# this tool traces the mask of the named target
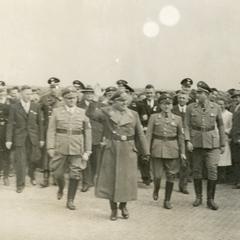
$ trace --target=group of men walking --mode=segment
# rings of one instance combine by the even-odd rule
[[[181,80],[182,88],[175,98],[167,92],[161,92],[157,100],[154,87],[150,84],[145,87],[143,100],[134,99],[134,91],[125,80],[119,80],[116,87],[107,87],[102,97],[96,99],[93,88],[86,86],[78,80],[73,81],[73,86],[63,89],[59,95],[59,79],[51,77],[48,81],[50,92],[40,98],[39,104],[31,101],[32,89],[28,86],[23,86],[20,90],[21,99],[7,102],[5,86],[0,87],[0,128],[1,136],[0,147],[4,178],[7,183],[10,152],[14,152],[16,175],[16,190],[19,194],[24,190],[26,170],[27,168],[31,184],[36,185],[34,170],[42,163],[43,177],[42,187],[49,187],[50,170],[52,171],[54,179],[58,187],[57,196],[59,200],[63,198],[65,182],[64,174],[68,168],[69,180],[66,207],[71,210],[75,210],[74,200],[78,187],[79,180],[82,179],[82,192],[87,191],[89,187],[95,185],[95,193],[97,197],[108,199],[110,203],[111,213],[110,220],[117,220],[119,208],[124,219],[128,218],[127,201],[137,200],[137,169],[139,168],[144,185],[149,185],[153,182],[153,200],[157,201],[164,171],[166,175],[164,208],[172,209],[171,198],[175,177],[179,172],[179,191],[185,194],[189,194],[187,187],[190,171],[192,174],[196,198],[192,205],[196,207],[202,204],[202,182],[204,165],[207,172],[207,206],[213,210],[218,210],[218,205],[214,202],[220,156],[224,153],[226,142],[226,135],[220,106],[210,98],[213,90],[204,82],[198,82],[194,98],[191,91],[193,81],[189,78]],[[234,147],[239,151],[239,123],[234,119],[233,124]],[[234,118],[239,115],[240,108],[236,106]]]

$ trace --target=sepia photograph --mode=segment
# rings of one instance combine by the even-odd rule
[[[240,2],[232,0],[37,0],[0,0],[0,187],[1,211],[0,240],[199,240],[240,240],[240,91]]]

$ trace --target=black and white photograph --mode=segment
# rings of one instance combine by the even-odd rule
[[[204,240],[240,240],[240,28],[240,2],[235,0],[45,0],[0,0],[0,200],[1,215],[0,240]]]

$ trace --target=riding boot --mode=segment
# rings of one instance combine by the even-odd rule
[[[218,210],[219,207],[218,206],[214,201],[216,186],[216,182],[218,181],[214,180],[208,180],[207,185],[207,204],[208,208],[212,209],[213,210]]]
[[[71,210],[75,210],[76,208],[74,204],[74,200],[76,193],[79,181],[78,179],[74,179],[70,178],[69,181],[68,189],[67,198],[67,202],[66,207]]]
[[[200,206],[202,203],[202,179],[194,179],[194,186],[196,197],[195,201],[193,202],[193,206],[196,207]]]
[[[164,204],[164,208],[169,209],[173,208],[172,207],[172,205],[170,201],[173,188],[174,183],[172,182],[166,181],[165,194]]]

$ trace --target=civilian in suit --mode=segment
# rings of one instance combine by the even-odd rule
[[[10,166],[10,151],[6,148],[5,144],[6,138],[6,129],[8,120],[9,110],[10,105],[6,95],[6,93],[5,89],[1,88],[0,89],[0,170],[3,170],[3,182],[5,186],[8,186],[9,184],[9,180],[8,178]]]
[[[64,175],[65,171],[69,169],[69,181],[66,207],[71,210],[75,210],[74,200],[81,175],[82,170],[86,168],[89,157],[91,153],[91,126],[88,118],[85,114],[85,110],[76,107],[77,99],[77,92],[74,87],[71,87],[63,89],[62,94],[64,105],[54,109],[49,122],[49,126],[47,134],[47,145],[48,153],[51,158],[50,163],[50,168],[53,172],[56,181],[59,188],[57,193],[57,197],[59,200],[62,198],[65,184]]]
[[[32,89],[28,86],[23,86],[21,89],[21,97],[20,101],[10,106],[9,115],[9,121],[7,126],[6,141],[6,147],[10,150],[13,146],[15,150],[16,172],[16,179],[17,191],[18,193],[22,192],[25,186],[25,172],[28,164],[28,174],[31,180],[32,185],[36,185],[34,173],[37,163],[41,156],[40,149],[39,147],[43,147],[44,143],[43,120],[42,113],[39,105],[31,102]]]
[[[158,112],[158,103],[156,99],[155,101],[155,90],[153,86],[149,84],[150,85],[146,85],[145,90],[145,94],[146,98],[141,102],[139,102],[138,112],[139,114],[140,120],[143,126],[144,130],[146,134],[148,122],[151,115]],[[138,159],[138,164],[142,179],[144,184],[148,185],[152,182],[150,171],[150,162],[146,161],[145,162],[141,156],[139,156]]]
[[[190,170],[190,162],[191,152],[190,154],[187,150],[186,153],[187,159],[186,164],[183,165],[181,161],[180,163],[179,176],[179,191],[185,194],[189,194],[187,187]],[[173,106],[172,112],[176,115],[180,116],[182,120],[183,124],[185,120],[186,110],[188,99],[188,95],[186,92],[182,91],[180,91],[177,96],[178,104]]]
[[[160,187],[160,183],[164,171],[166,174],[166,183],[164,204],[164,208],[169,209],[173,208],[170,201],[174,183],[175,176],[179,170],[179,159],[184,162],[186,161],[185,153],[185,149],[183,129],[182,121],[181,117],[176,115],[171,112],[172,108],[172,97],[168,94],[163,94],[159,99],[159,103],[161,111],[162,112],[158,113],[152,114],[149,121],[146,135],[152,162],[153,171],[154,179],[154,184],[153,199],[157,201]]]
[[[88,191],[88,190],[93,184],[94,177],[96,173],[96,169],[97,161],[96,156],[97,158],[97,153],[95,152],[98,152],[97,148],[93,147],[93,154],[90,158],[87,164],[87,166],[82,172],[82,187],[81,191],[84,192]],[[87,110],[89,106],[89,104],[93,101],[94,97],[94,91],[92,87],[91,86],[87,86],[83,89],[82,90],[83,96],[80,102],[77,103],[77,106],[82,109]],[[101,124],[96,122],[96,121],[91,120],[92,130],[92,141],[93,144],[96,145],[100,144],[101,140],[102,132],[102,128]]]
[[[232,128],[230,134],[231,141],[232,159],[233,163],[234,179],[234,187],[232,188],[239,189],[240,189],[240,91],[236,91],[232,97],[234,98],[237,103],[236,107],[234,108],[233,115]]]

